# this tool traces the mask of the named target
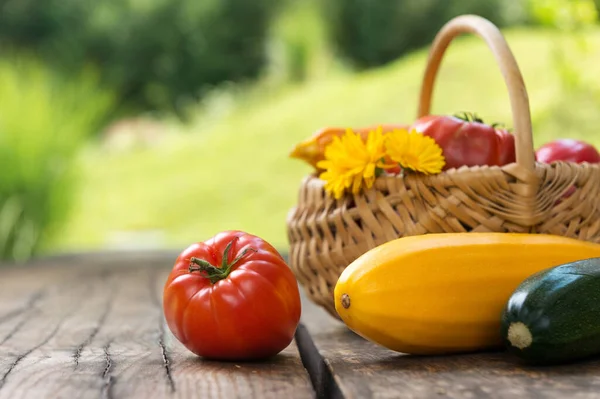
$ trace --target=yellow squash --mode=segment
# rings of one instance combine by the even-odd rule
[[[491,233],[446,233],[403,237],[386,243],[369,251],[350,264],[341,274],[334,291],[336,311],[347,326],[361,336],[395,351],[413,354],[438,354],[476,351],[501,345],[500,323],[502,310],[512,293],[525,278],[538,271],[565,263],[600,256],[600,245],[560,236],[535,234]]]

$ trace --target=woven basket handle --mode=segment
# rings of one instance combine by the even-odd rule
[[[435,38],[431,48],[422,84],[419,102],[418,118],[429,114],[434,83],[444,53],[452,39],[463,33],[473,33],[484,39],[494,56],[504,78],[509,95],[512,111],[515,134],[516,158],[517,165],[524,170],[533,172],[535,164],[533,141],[529,102],[525,85],[517,63],[509,47],[499,29],[492,23],[486,19],[473,15],[462,15],[451,20],[444,25]]]

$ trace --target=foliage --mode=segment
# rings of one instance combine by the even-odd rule
[[[23,260],[36,253],[46,236],[55,232],[65,219],[71,197],[73,178],[72,162],[77,151],[89,135],[96,130],[112,104],[112,95],[98,89],[95,75],[86,69],[80,77],[74,75],[67,81],[62,80],[44,68],[32,58],[21,56],[0,60],[0,171],[0,260]]]
[[[191,242],[207,238],[224,229],[241,229],[259,235],[283,250],[287,248],[285,222],[288,211],[297,201],[299,182],[311,170],[307,165],[286,156],[294,145],[324,126],[365,126],[381,123],[408,123],[415,119],[420,82],[428,50],[423,49],[384,67],[356,74],[345,74],[289,87],[279,92],[255,92],[244,98],[242,106],[231,107],[225,114],[218,107],[210,124],[201,119],[188,131],[195,134],[175,135],[159,147],[122,154],[111,154],[98,149],[88,151],[81,157],[79,165],[86,178],[80,191],[69,223],[53,242],[52,251],[103,248],[118,240],[120,245],[148,245],[148,237],[164,237],[164,241],[152,241],[152,247],[183,247]],[[550,66],[554,55],[553,45],[561,36],[554,30],[522,28],[506,30],[506,38],[518,61],[525,80],[531,106],[536,146],[557,137],[575,137],[600,145],[598,112],[585,97],[572,97],[562,113],[546,112],[567,95],[556,70]],[[504,123],[509,128],[513,127],[511,110],[504,82],[492,55],[480,38],[467,36],[456,39],[445,55],[436,83],[432,112],[444,115],[466,110],[476,112],[486,120]],[[600,57],[600,50],[583,53],[570,53],[564,58],[590,86],[600,87],[600,78],[596,72]],[[590,49],[600,47],[600,29],[595,28],[586,33]]]
[[[436,0],[406,0],[402,1],[392,0],[332,0],[323,3],[330,35],[340,55],[359,68],[378,66],[393,60],[409,51],[429,43],[443,24],[452,18],[461,14],[477,14],[490,20],[500,26],[504,26],[515,21],[509,19],[517,19],[514,13],[510,14],[512,3],[500,0],[462,0],[458,1]]]
[[[584,124],[588,126],[597,126],[600,122],[600,115],[597,111],[600,107],[600,84],[594,72],[596,68],[594,63],[586,68],[581,64],[582,60],[589,59],[598,53],[598,47],[594,36],[589,34],[594,31],[599,15],[592,0],[531,0],[531,14],[540,24],[559,30],[562,34],[553,42],[551,57],[548,64],[556,73],[556,80],[563,95],[554,97],[550,105],[538,115],[537,122],[539,129],[552,136],[559,137],[578,128]],[[579,104],[575,108],[572,104]]]
[[[598,19],[598,10],[600,10],[596,5],[600,5],[600,0],[596,0],[596,4],[591,0],[528,0],[529,13],[533,22],[545,26],[555,27],[561,29],[571,30],[580,26],[596,22]]]
[[[4,47],[25,48],[40,54],[47,63],[69,75],[89,62],[99,66],[103,83],[117,90],[121,104],[146,109],[179,110],[184,102],[197,98],[206,87],[230,80],[237,81],[257,77],[266,62],[264,41],[268,31],[269,21],[277,8],[278,0],[106,0],[102,1],[80,0],[0,0],[0,45]]]
[[[273,21],[270,37],[270,66],[269,77],[281,81],[291,81],[296,82],[314,78],[319,78],[329,73],[335,64],[327,37],[327,31],[321,11],[319,0],[287,0],[284,6]]]

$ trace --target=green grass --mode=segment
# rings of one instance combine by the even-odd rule
[[[329,125],[358,126],[377,123],[410,122],[415,118],[421,77],[427,55],[427,49],[410,55],[387,67],[360,74],[342,74],[277,91],[257,89],[241,97],[216,117],[201,112],[195,125],[172,137],[161,147],[122,154],[110,154],[98,149],[89,149],[82,155],[81,172],[84,177],[69,223],[52,244],[52,251],[76,250],[101,248],[114,231],[156,229],[163,230],[166,238],[165,247],[182,248],[195,240],[203,240],[224,229],[241,229],[259,235],[283,249],[287,246],[286,215],[296,201],[299,182],[310,170],[308,166],[286,157],[293,145],[321,127]],[[581,137],[600,145],[600,97],[600,78],[595,71],[600,63],[600,31],[595,30],[585,34],[589,48],[582,53],[567,43],[568,51],[560,54],[581,82],[567,86],[561,84],[564,80],[553,62],[553,45],[560,42],[557,32],[516,30],[505,34],[520,65],[529,93],[536,146],[554,137]],[[451,113],[464,110],[476,111],[488,122],[501,121],[512,127],[509,99],[500,73],[490,52],[481,39],[470,36],[454,41],[449,48],[442,64],[434,94],[433,113]]]
[[[5,53],[0,62],[0,261],[23,261],[39,251],[45,238],[56,232],[68,211],[72,193],[71,184],[74,179],[73,164],[81,147],[97,128],[113,104],[113,94],[99,88],[96,74],[87,69],[77,76],[71,75],[68,80],[62,79],[30,55]]]

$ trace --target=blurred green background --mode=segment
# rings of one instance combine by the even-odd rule
[[[285,251],[287,246],[285,224],[287,212],[295,204],[299,182],[311,169],[304,163],[287,157],[292,146],[323,126],[354,126],[413,121],[429,44],[441,26],[454,16],[470,13],[485,16],[501,28],[520,65],[529,92],[536,146],[557,137],[578,137],[600,145],[600,0],[326,0],[104,0],[0,0],[0,259],[14,262],[55,253],[129,249],[179,249],[226,229],[240,229],[259,235]],[[513,123],[504,82],[489,50],[479,38],[465,35],[452,43],[445,56],[437,82],[432,113],[475,111],[490,122]]]

